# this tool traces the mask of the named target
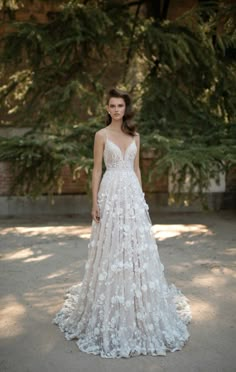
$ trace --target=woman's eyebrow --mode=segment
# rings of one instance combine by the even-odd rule
[[[111,107],[115,106],[115,104],[110,104],[110,108]],[[124,104],[118,104],[118,106],[124,106]]]

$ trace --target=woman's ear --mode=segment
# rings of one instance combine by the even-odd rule
[[[110,114],[109,110],[109,106],[107,104],[105,107],[108,114]]]

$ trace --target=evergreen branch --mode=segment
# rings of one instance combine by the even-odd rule
[[[127,68],[129,65],[132,53],[133,47],[133,43],[136,27],[137,27],[138,19],[139,14],[142,3],[143,2],[140,2],[137,7],[136,10],[133,23],[132,29],[130,37],[129,45],[127,53],[125,65],[126,65],[124,76],[123,80],[125,80],[126,72],[127,72]]]

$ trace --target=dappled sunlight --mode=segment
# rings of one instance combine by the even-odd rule
[[[53,279],[59,277],[63,275],[66,275],[68,272],[69,271],[65,269],[61,269],[59,270],[58,270],[51,274],[47,276],[46,275],[46,279]]]
[[[81,238],[84,239],[89,239],[91,231],[91,225],[87,225],[83,226],[79,225],[59,226],[52,226],[54,225],[48,226],[37,226],[31,227],[27,226],[15,227],[14,228],[10,227],[2,228],[0,233],[0,237],[1,235],[3,236],[9,234],[13,234],[24,235],[30,237],[40,236],[43,239],[48,239],[48,235],[72,236],[76,236]]]
[[[195,259],[195,264],[196,264],[207,267],[208,268],[221,267],[221,262],[214,259],[214,261],[210,258],[202,258],[200,259]]]
[[[15,252],[8,253],[4,254],[1,255],[1,259],[2,261],[21,260],[26,263],[34,262],[38,261],[42,261],[52,256],[53,256],[53,254],[49,254],[45,255],[46,254],[41,254],[41,250],[40,250],[37,252],[34,251],[30,248],[26,248],[19,250],[19,249]],[[35,254],[38,254],[38,256],[35,256]]]
[[[0,310],[0,338],[2,339],[14,337],[19,335],[23,333],[22,320],[23,319],[26,312],[26,310],[24,306],[18,302],[17,302],[16,298],[12,295],[8,295],[8,296],[3,297],[0,302],[0,306],[2,310]]]
[[[198,298],[194,298],[194,300],[191,300],[191,308],[192,314],[194,321],[205,321],[214,319],[217,315],[217,312],[215,306],[214,306],[208,302],[200,299]]]
[[[222,267],[214,267],[210,270],[215,274],[220,274],[224,273],[223,274],[231,277],[236,279],[236,271],[230,268],[224,267],[220,266]]]
[[[36,290],[38,291],[29,292],[24,295],[25,300],[31,304],[32,311],[39,310],[41,310],[38,312],[37,313],[37,318],[39,321],[41,317],[39,312],[42,311],[42,318],[43,320],[44,314],[48,309],[48,308],[52,303],[52,296],[48,296],[48,294],[43,292],[44,291],[40,291]],[[63,299],[60,299],[60,303],[61,301]]]
[[[34,257],[24,260],[25,263],[34,262],[42,261],[48,258],[53,256],[52,254],[48,254],[46,255],[42,255],[38,257]]]
[[[37,291],[34,290],[25,292],[24,295],[24,300],[28,303],[30,303],[31,307],[41,311],[38,313],[37,311],[37,317],[40,317],[40,313],[42,310],[42,317],[46,310],[49,313],[54,311],[66,298],[66,294],[69,288],[77,286],[78,290],[82,284],[82,280],[77,280],[75,285],[74,280],[71,280],[66,282],[48,285],[43,286],[37,289]]]
[[[190,245],[188,246],[193,245],[199,244],[198,243],[197,239],[196,241],[185,241],[185,245]]]
[[[74,260],[64,268],[61,268],[52,272],[51,272],[46,276],[43,278],[46,280],[53,280],[56,278],[58,278],[63,277],[64,279],[68,278],[72,275],[76,275],[77,276],[84,272],[84,269],[87,258],[80,258],[75,260]]]
[[[213,276],[212,273],[208,273],[210,274],[204,274],[198,275],[194,278],[192,280],[192,284],[197,287],[209,287],[217,289],[226,285],[227,283],[227,278],[221,275],[219,275]]]
[[[169,263],[168,268],[168,269],[173,271],[175,273],[183,273],[183,272],[191,270],[193,268],[193,264],[188,262],[181,262],[183,263],[174,264],[170,265]]]
[[[230,256],[232,256],[236,258],[236,248],[226,248],[223,253],[224,254]]]
[[[38,226],[34,227],[24,226],[11,228],[7,227],[2,229],[0,235],[13,234],[25,236],[30,237],[39,237],[44,240],[49,239],[50,235],[58,237],[67,237],[71,236],[76,237],[83,239],[89,239],[91,232],[91,223],[83,226],[81,225],[55,226],[51,225],[47,226]],[[167,239],[176,237],[180,237],[184,234],[190,234],[191,237],[194,237],[200,234],[209,235],[213,234],[211,230],[205,225],[199,224],[154,224],[151,228],[154,237],[161,241]],[[192,241],[187,241],[185,245],[193,245],[197,243]],[[62,241],[60,245],[63,245]]]
[[[197,264],[209,269],[215,273],[219,274],[230,275],[235,278],[236,274],[236,268],[235,263],[234,261],[228,262],[227,263],[227,267],[220,261],[216,260],[212,261],[211,259],[198,259],[194,261]],[[232,267],[232,268],[230,267],[231,265]]]
[[[12,260],[21,260],[30,257],[35,254],[31,248],[26,248],[24,249],[18,250],[15,252],[8,253],[6,254],[2,254],[1,259],[1,260],[5,261]]]
[[[167,225],[161,224],[154,224],[151,229],[154,236],[160,241],[171,238],[180,236],[184,234],[189,233],[192,235],[190,236],[196,236],[200,234],[204,234],[211,235],[213,234],[211,230],[205,225],[197,224],[165,224]],[[192,242],[189,243],[193,244]]]

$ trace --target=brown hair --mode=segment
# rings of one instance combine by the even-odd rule
[[[107,104],[109,104],[110,99],[113,98],[123,98],[125,102],[125,106],[126,106],[122,124],[121,128],[123,132],[132,136],[135,136],[135,132],[136,126],[135,124],[131,122],[131,120],[134,115],[133,111],[132,110],[132,102],[130,97],[128,93],[124,91],[114,88],[112,88],[108,93],[107,100]],[[111,123],[112,119],[109,113],[107,113],[106,119],[106,123],[107,127]]]

